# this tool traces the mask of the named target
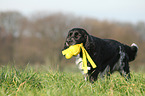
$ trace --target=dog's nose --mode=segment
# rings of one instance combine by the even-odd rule
[[[72,41],[71,40],[67,40],[66,42],[69,46]]]
[[[73,42],[71,41],[73,40],[70,40],[66,42],[70,43]]]
[[[68,46],[73,45],[73,42],[75,41],[68,39],[66,42],[67,47]]]
[[[65,41],[68,43],[71,43],[72,42],[71,38],[69,38]]]
[[[66,40],[66,44],[67,42],[69,46],[72,45],[76,44],[75,43],[75,42],[74,38],[69,38]]]

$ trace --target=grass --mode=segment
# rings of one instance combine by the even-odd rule
[[[131,77],[132,77],[129,81],[125,81],[125,79],[118,74],[116,73],[112,75],[111,75],[110,79],[98,80],[93,84],[84,81],[83,76],[79,73],[69,73],[61,72],[57,71],[57,72],[49,70],[47,71],[43,70],[37,70],[37,71],[32,67],[28,67],[24,69],[19,69],[14,67],[6,66],[5,67],[1,67],[0,72],[0,96],[89,96],[116,96],[131,96],[129,95],[138,96],[145,96],[145,74],[141,73],[139,73],[131,72]]]

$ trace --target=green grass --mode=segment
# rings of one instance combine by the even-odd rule
[[[145,96],[145,74],[141,73],[139,73],[131,72],[131,77],[132,77],[129,81],[125,81],[125,79],[118,74],[116,73],[112,75],[111,75],[110,79],[98,80],[93,84],[84,81],[83,76],[79,73],[73,73],[57,72],[49,70],[47,71],[41,70],[37,70],[37,71],[31,67],[28,67],[24,69],[21,69],[13,67],[5,66],[7,67],[1,67],[0,72],[0,96],[48,96],[111,96],[109,95],[120,96],[130,95],[137,96]]]

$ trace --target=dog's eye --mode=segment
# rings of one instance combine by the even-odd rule
[[[75,33],[75,38],[78,38],[79,37],[79,33]]]
[[[77,34],[79,33],[75,33],[75,36],[79,35]]]
[[[71,36],[73,34],[71,33],[68,35]]]

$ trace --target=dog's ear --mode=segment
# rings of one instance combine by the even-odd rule
[[[85,47],[89,46],[90,40],[90,36],[87,34],[85,34],[85,41],[86,39],[85,43]]]
[[[90,36],[87,32],[86,30],[82,29],[81,32],[82,30],[82,35],[84,39],[84,42],[83,43],[85,47],[89,46],[90,41],[91,43]]]
[[[90,35],[89,34],[85,34],[85,37],[86,41],[84,46],[85,46],[87,50],[88,48],[88,50],[92,47],[93,49],[93,41]]]

